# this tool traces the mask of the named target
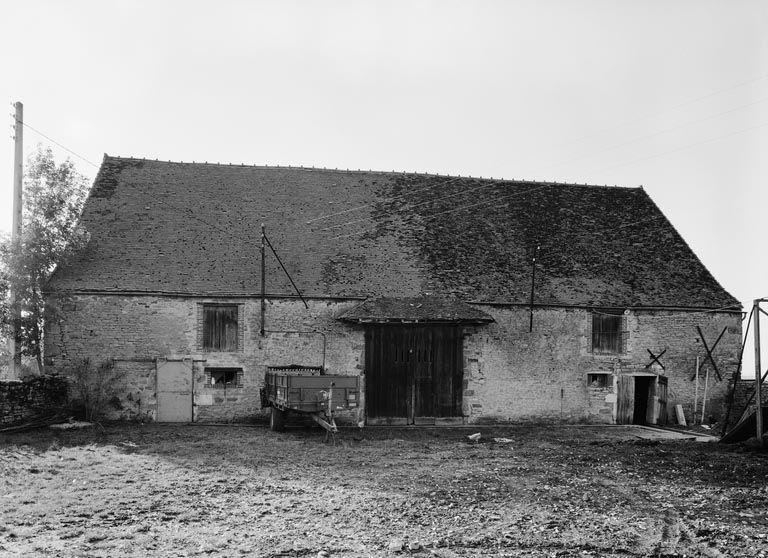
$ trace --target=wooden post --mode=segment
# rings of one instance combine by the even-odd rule
[[[265,274],[266,246],[265,226],[262,222],[261,229],[261,296],[260,319],[260,334],[263,338],[265,334],[265,319],[266,305],[265,296],[266,292],[265,288],[266,272]]]
[[[14,167],[13,178],[14,182],[13,197],[13,213],[12,244],[17,250],[21,242],[22,228],[22,196],[23,174],[23,105],[20,101],[14,104],[15,110],[14,143]],[[21,375],[21,355],[19,322],[21,317],[20,308],[15,308],[16,294],[12,288],[10,303],[13,310],[13,326],[10,343],[10,347],[13,363],[13,377],[18,379]]]
[[[763,446],[763,432],[762,401],[761,386],[762,374],[761,370],[760,337],[760,327],[759,323],[760,307],[760,303],[763,299],[755,299],[753,304],[754,332],[755,366],[755,387],[756,409],[756,436],[759,443]]]
[[[532,261],[532,275],[530,297],[530,313],[529,328],[529,332],[532,332],[533,328],[533,312],[535,285],[536,256],[537,256],[540,247],[536,245],[536,247]]]
[[[698,405],[699,376],[700,359],[697,355],[695,365],[695,386],[694,409],[693,415],[694,419],[695,424],[695,418],[697,413]]]
[[[703,398],[702,404],[701,419],[700,423],[704,425],[705,416],[706,402],[707,398],[708,384],[709,368],[707,368],[705,376],[705,382]]]

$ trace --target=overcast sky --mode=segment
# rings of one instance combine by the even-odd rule
[[[175,160],[297,165],[426,172],[628,186],[642,185],[721,284],[748,308],[756,297],[768,296],[768,257],[765,247],[768,208],[768,2],[758,1],[434,1],[118,2],[30,1],[3,4],[0,43],[2,60],[1,99],[24,102],[26,123],[96,165],[104,154]],[[0,150],[1,230],[10,230],[13,143],[9,127],[5,148]],[[25,151],[50,142],[27,127]],[[95,166],[72,156],[81,171],[93,179]]]

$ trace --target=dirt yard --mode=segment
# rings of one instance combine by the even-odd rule
[[[441,556],[768,556],[768,454],[712,443],[643,439],[647,432],[629,427],[525,427],[465,429],[372,429],[341,432],[337,446],[324,444],[320,429],[297,429],[276,435],[263,427],[118,425],[62,432],[48,430],[0,436],[0,556],[283,556],[378,557],[398,555]],[[468,442],[467,434],[482,432],[480,442]]]

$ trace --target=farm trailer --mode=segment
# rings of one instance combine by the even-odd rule
[[[308,415],[330,434],[335,434],[338,430],[335,420],[336,412],[358,410],[360,406],[360,376],[330,375],[323,374],[317,369],[301,369],[268,369],[265,378],[265,387],[262,396],[262,405],[270,407],[270,428],[275,431],[283,431],[288,413],[297,413]]]

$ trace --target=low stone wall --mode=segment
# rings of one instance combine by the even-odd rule
[[[749,408],[754,409],[756,405],[756,401],[754,396],[755,388],[755,383],[754,379],[741,379],[736,383],[730,423],[733,424],[738,421],[749,402]],[[768,406],[768,385],[764,382],[762,387],[761,394],[764,407]]]
[[[12,380],[0,381],[0,427],[12,426],[25,423],[39,418],[52,415],[64,405],[67,398],[67,383],[63,377],[54,375],[31,376],[22,380]]]

